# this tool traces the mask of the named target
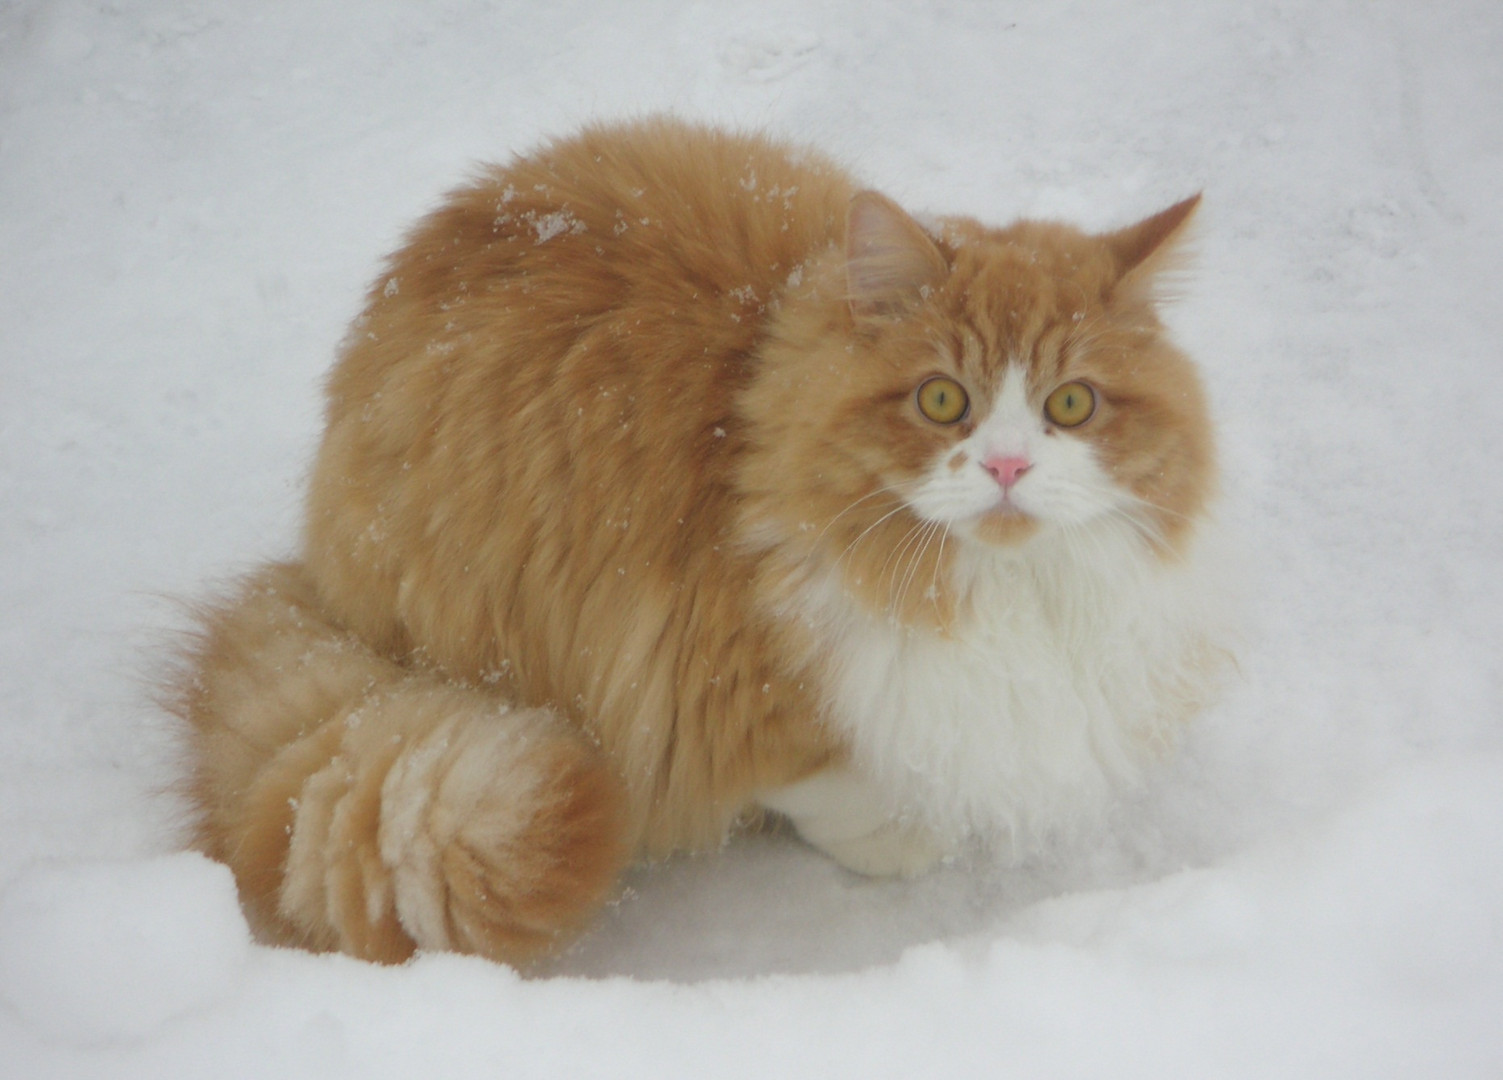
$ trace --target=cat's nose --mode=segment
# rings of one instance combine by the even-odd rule
[[[1006,491],[1011,489],[1021,476],[1032,467],[1032,463],[1028,458],[1019,456],[993,456],[984,460],[983,466]]]

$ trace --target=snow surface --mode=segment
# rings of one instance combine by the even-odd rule
[[[1196,0],[1040,4],[874,0],[702,2],[197,3],[0,0],[0,1077],[824,1076],[1503,1076],[1503,474],[1503,304],[1503,8],[1495,0],[1212,3]],[[472,957],[426,956],[395,970],[251,945],[224,868],[180,852],[171,734],[150,704],[150,681],[182,612],[172,602],[295,544],[302,477],[319,429],[319,380],[383,253],[475,160],[500,158],[586,120],[665,109],[814,142],[913,209],[1121,224],[1204,188],[1198,264],[1171,321],[1204,366],[1223,432],[1227,525],[1245,546],[1250,628],[1239,679],[1170,765],[1099,834],[1015,870],[974,864],[898,885],[859,881],[782,836],[750,837],[723,854],[634,873],[628,893],[550,978],[529,981]]]

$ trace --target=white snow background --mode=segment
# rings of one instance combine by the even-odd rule
[[[1503,7],[1494,0],[1030,3],[759,0],[755,3],[211,0],[202,3],[0,0],[0,1077],[65,1077],[1497,1077],[1503,1074],[1503,631]],[[1223,437],[1227,523],[1245,546],[1249,632],[1239,677],[1167,767],[1098,834],[1021,867],[957,866],[911,884],[862,881],[778,835],[633,874],[627,893],[551,978],[528,980],[474,958],[428,955],[397,969],[251,945],[225,869],[179,851],[170,735],[148,689],[184,598],[295,545],[303,476],[319,432],[320,380],[382,254],[478,160],[504,158],[588,120],[664,109],[813,142],[912,209],[1119,226],[1203,188],[1198,264],[1169,320],[1204,368]]]

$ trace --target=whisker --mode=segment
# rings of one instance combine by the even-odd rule
[[[1136,508],[1141,508],[1156,514],[1161,514],[1180,519],[1187,522],[1192,520],[1191,515],[1183,513],[1141,497],[1129,491],[1123,491],[1119,493],[1121,498]]]
[[[927,525],[927,521],[919,520],[907,531],[897,544],[892,547],[883,563],[879,573],[884,575],[895,560],[901,561],[901,553],[907,548],[909,544]],[[896,581],[896,569],[892,576],[891,580]]]
[[[904,493],[903,489],[917,487],[920,481],[904,481],[899,483],[883,485],[857,498],[829,520],[810,546],[808,558],[818,549],[825,536],[840,519],[868,500],[885,495],[897,496],[900,508],[904,505],[902,497]]]
[[[922,541],[923,534],[932,524],[926,520],[920,520],[911,528],[889,554],[883,565],[884,574],[889,565],[893,565],[893,571],[889,578],[889,611],[895,613],[894,605],[900,588],[899,570],[909,550]]]
[[[939,588],[938,578],[940,569],[943,565],[945,545],[951,526],[947,520],[943,525],[940,537],[939,547],[931,576],[931,590],[935,604],[938,606]]]
[[[862,540],[869,534],[889,519],[906,509],[908,505],[900,501],[898,505],[871,524],[847,545],[836,559],[834,565],[838,567],[840,561],[853,552]]]
[[[1131,512],[1126,507],[1114,506],[1108,512],[1111,518],[1126,523],[1153,547],[1161,551],[1167,549],[1168,544],[1161,528],[1155,523]]]
[[[932,543],[935,535],[941,530],[943,522],[931,521],[927,525],[922,537],[921,542],[914,552],[898,598],[898,610],[902,611],[906,604],[906,598],[919,569],[924,556]]]
[[[903,573],[901,579],[895,569],[891,582],[889,610],[894,617],[900,616],[909,581],[916,563],[926,545],[926,537],[931,534],[935,523],[925,520],[907,535],[898,551],[900,566],[906,557],[908,567]]]

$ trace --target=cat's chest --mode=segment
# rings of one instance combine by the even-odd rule
[[[968,583],[968,602],[947,632],[910,628],[861,610],[832,583],[810,607],[824,627],[824,701],[828,719],[848,738],[858,767],[877,782],[896,812],[920,816],[944,833],[995,832],[1038,834],[1097,800],[1118,780],[1132,777],[1165,721],[1178,711],[1176,700],[1196,652],[1197,619],[1182,599],[1183,583],[1139,563],[1126,551],[1121,565],[1071,566],[1068,561],[998,562]]]
[[[1123,668],[1140,668],[1154,661],[1132,631],[1145,612],[1127,588],[1103,589],[1097,580],[1043,581],[1027,566],[1005,566],[977,585],[952,624],[942,630],[911,627],[857,610],[845,611],[843,632],[831,639],[831,700],[853,730],[864,725],[863,716],[883,716],[932,731],[948,723],[975,729],[1052,724],[1095,704]]]

